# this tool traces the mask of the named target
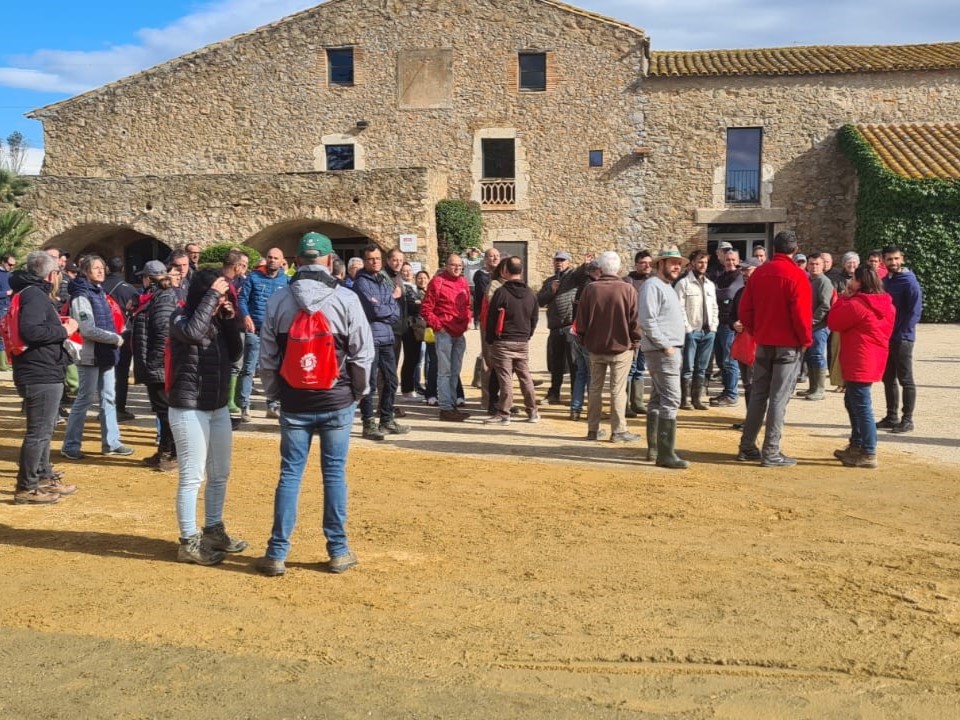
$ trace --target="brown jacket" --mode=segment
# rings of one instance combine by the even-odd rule
[[[632,285],[624,282],[619,276],[604,275],[585,287],[581,296],[575,321],[575,331],[589,352],[606,355],[618,354],[640,347],[640,329],[638,321],[638,295]]]

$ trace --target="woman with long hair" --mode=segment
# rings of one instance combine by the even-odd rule
[[[194,274],[189,286],[184,307],[175,311],[171,319],[169,362],[166,377],[170,424],[176,448],[179,473],[176,508],[180,532],[179,561],[208,565],[220,564],[226,553],[241,552],[248,543],[228,535],[222,518],[232,454],[232,430],[228,407],[231,364],[242,355],[242,328],[235,308],[229,299],[229,281],[213,270],[201,270]],[[204,494],[204,525],[201,533],[196,524],[197,497],[204,478],[207,482]]]
[[[872,405],[871,386],[882,379],[887,359],[890,338],[893,330],[895,311],[891,297],[886,293],[876,272],[868,264],[857,267],[844,292],[833,305],[828,316],[828,328],[840,335],[839,361],[846,389],[844,399],[851,426],[849,446],[833,453],[846,467],[877,468],[876,448],[877,437]]]

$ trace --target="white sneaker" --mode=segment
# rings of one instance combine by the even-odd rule
[[[426,404],[430,406],[436,406],[438,405],[438,401],[436,397],[431,397],[426,399]]]
[[[401,393],[401,397],[408,399],[416,399],[420,397],[420,395],[414,391],[409,392]]]
[[[456,401],[456,406],[458,407],[462,407],[466,405],[466,402],[464,398],[458,398]]]

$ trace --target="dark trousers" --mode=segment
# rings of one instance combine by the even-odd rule
[[[158,445],[160,452],[176,455],[176,450],[173,436],[169,420],[169,409],[168,398],[163,384],[148,383],[146,387],[152,410],[156,415],[159,428],[159,440]]]
[[[548,394],[559,397],[567,370],[574,366],[570,355],[567,338],[570,330],[569,326],[564,328],[550,329],[547,341],[547,366],[551,376],[551,382]]]
[[[371,392],[364,396],[360,402],[361,417],[364,422],[373,420],[375,416],[373,400],[375,394],[379,394],[378,410],[381,422],[386,422],[394,418],[394,410],[395,396],[397,389],[397,369],[393,343],[376,346],[370,380]],[[378,387],[378,379],[381,383]]]
[[[115,367],[115,389],[116,407],[117,411],[126,411],[130,368],[132,359],[132,333],[123,333],[123,344],[119,350],[119,357],[118,362]]]
[[[403,359],[400,376],[400,384],[401,392],[406,393],[412,392],[417,389],[420,366],[420,347],[421,341],[417,339],[412,328],[408,328],[402,336]]]
[[[753,372],[750,397],[740,443],[740,449],[746,451],[754,448],[762,424],[766,424],[764,441],[761,450],[763,457],[771,459],[779,455],[786,408],[795,387],[804,356],[804,348],[758,345]]]
[[[20,450],[16,486],[18,490],[35,491],[41,477],[51,477],[50,446],[58,416],[58,410],[63,390],[63,383],[18,386],[18,392],[24,401],[23,405],[26,418],[26,428]]]
[[[913,341],[901,340],[891,341],[887,363],[883,377],[887,414],[887,418],[896,419],[900,400],[900,386],[903,390],[902,418],[912,421],[916,402],[916,388],[912,372]]]

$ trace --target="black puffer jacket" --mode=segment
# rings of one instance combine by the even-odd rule
[[[242,356],[241,322],[238,318],[228,320],[216,317],[220,295],[213,288],[206,293],[193,313],[188,315],[183,308],[176,310],[171,319],[170,333],[172,366],[168,394],[170,407],[214,411],[227,405],[231,365]]]
[[[166,341],[169,334],[170,320],[178,304],[177,291],[172,288],[162,289],[154,283],[140,298],[140,304],[133,315],[133,348],[134,376],[137,383],[164,385],[165,379],[165,371],[164,362]]]
[[[67,365],[71,362],[63,344],[67,334],[49,297],[51,286],[44,280],[24,270],[18,270],[11,274],[10,285],[13,292],[22,292],[20,299],[19,333],[28,350],[12,358],[14,383],[19,387],[37,384],[57,384],[63,382]]]

